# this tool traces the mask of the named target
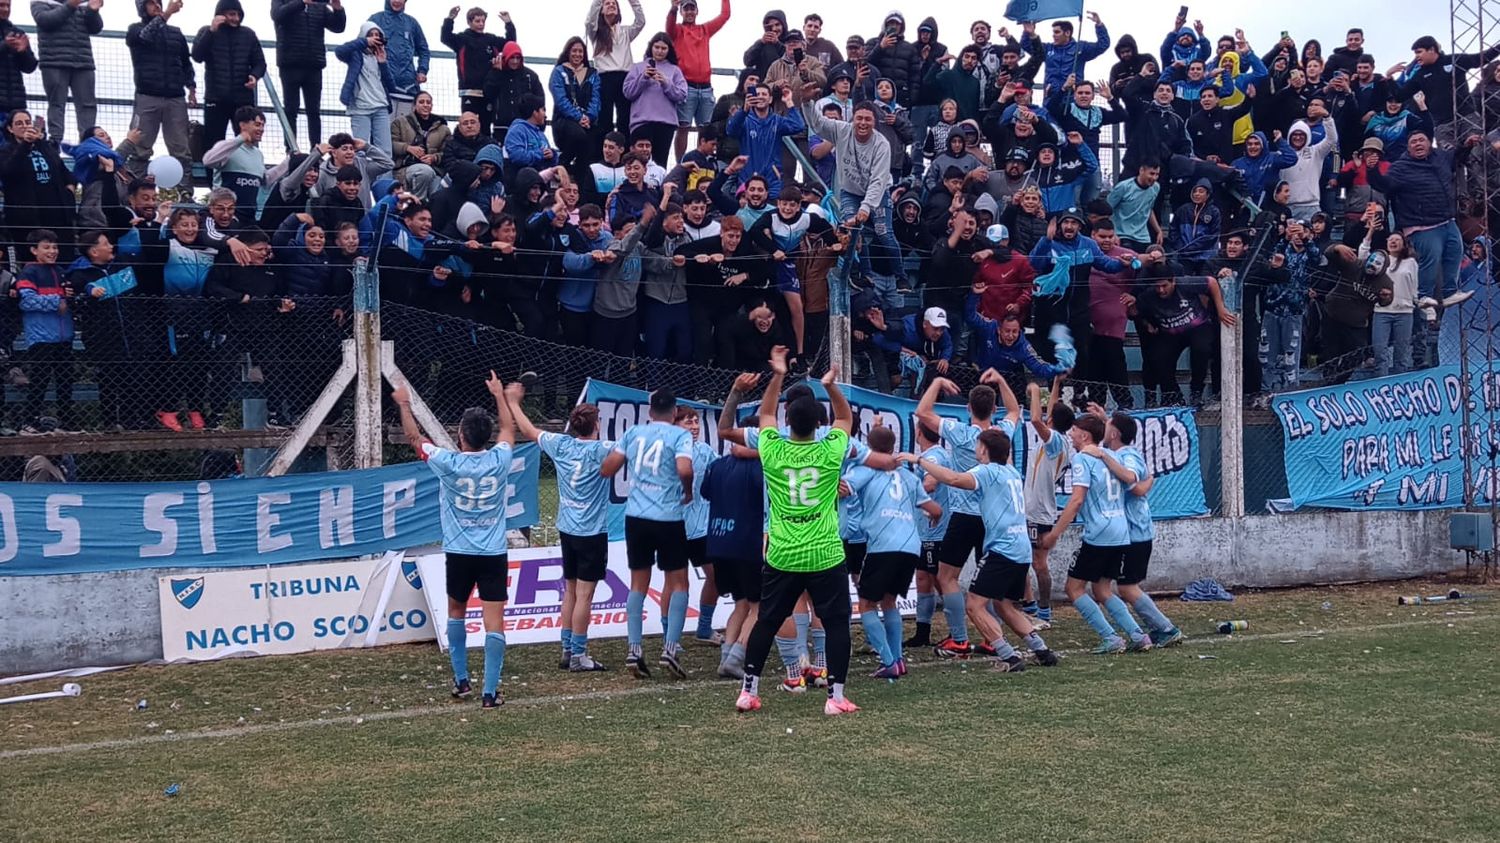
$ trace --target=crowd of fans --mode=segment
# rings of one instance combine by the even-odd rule
[[[435,114],[427,36],[401,0],[355,25],[338,0],[271,0],[285,117],[323,139],[319,102],[328,62],[352,128],[285,158],[262,147],[264,54],[238,0],[218,0],[213,21],[190,38],[171,22],[183,0],[135,0],[140,19],[126,33],[136,82],[134,129],[117,141],[96,125],[91,37],[101,31],[100,0],[33,0],[37,50],[0,0],[0,165],[5,237],[16,267],[4,280],[0,347],[20,347],[6,376],[28,396],[15,427],[37,428],[52,386],[61,428],[76,427],[70,388],[80,365],[132,379],[109,408],[114,424],[205,427],[229,394],[224,360],[258,363],[289,342],[276,320],[313,301],[328,324],[343,326],[356,264],[372,263],[385,301],[435,316],[386,325],[404,349],[438,371],[473,339],[444,325],[454,318],[575,347],[729,369],[761,369],[774,345],[791,347],[795,366],[809,367],[828,337],[830,274],[847,272],[855,294],[852,338],[862,374],[884,391],[933,376],[1047,378],[1069,370],[1090,399],[1125,406],[1207,401],[1217,380],[1218,324],[1244,320],[1248,393],[1294,389],[1315,359],[1330,379],[1437,365],[1437,334],[1464,298],[1489,289],[1486,183],[1500,168],[1500,48],[1450,57],[1427,35],[1383,71],[1355,28],[1334,51],[1288,36],[1258,51],[1240,30],[1210,40],[1201,21],[1117,39],[1090,13],[1091,41],[1068,20],[1006,27],[975,20],[957,49],[940,42],[937,23],[889,13],[871,36],[829,40],[816,13],[794,26],[780,10],[763,15],[763,36],[739,54],[717,43],[731,0],[710,20],[695,0],[673,0],[653,35],[640,0],[595,0],[547,73],[531,70],[508,14],[494,33],[484,9],[452,7],[437,37],[456,54],[461,115]],[[157,136],[186,171],[200,162],[213,179],[206,203],[166,201],[150,173]],[[315,375],[285,370],[273,416],[293,421],[317,393]],[[123,316],[122,301],[162,297],[162,319],[145,327]],[[743,67],[732,92],[715,97],[711,73],[737,54]],[[24,75],[41,72],[47,119],[28,109]],[[1084,75],[1085,64],[1112,49],[1117,60],[1098,82]],[[172,378],[140,372],[131,360],[171,365]],[[1177,373],[1184,350],[1190,363],[1186,396]],[[187,110],[202,100],[201,141]],[[69,101],[79,123],[76,137],[63,126]],[[1140,374],[1126,364],[1138,344]]]

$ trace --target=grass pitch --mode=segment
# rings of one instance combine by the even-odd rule
[[[687,645],[690,681],[639,683],[621,672],[623,642],[598,642],[593,649],[615,671],[582,677],[557,672],[555,647],[515,647],[507,656],[505,708],[485,713],[476,702],[448,702],[446,658],[428,645],[127,670],[83,679],[84,696],[0,707],[0,839],[435,839],[465,835],[496,839],[623,840],[1016,840],[1500,840],[1493,793],[1500,769],[1495,709],[1500,600],[1398,608],[1397,594],[1445,592],[1447,584],[1404,583],[1242,595],[1234,604],[1161,604],[1192,637],[1181,648],[1138,655],[1088,657],[1093,635],[1066,606],[1047,641],[1066,655],[1059,668],[998,675],[984,662],[950,663],[916,653],[911,675],[893,685],[865,679],[872,659],[858,655],[848,694],[864,710],[851,717],[825,718],[819,691],[797,696],[767,690],[763,711],[747,717],[732,713],[735,684],[712,679],[718,651]],[[1211,631],[1223,619],[1249,619],[1250,630],[1227,638]],[[3,689],[3,695],[56,689],[61,680]]]

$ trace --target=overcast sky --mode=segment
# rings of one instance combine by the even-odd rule
[[[1344,0],[1257,0],[1244,4],[1220,2],[1189,7],[1189,18],[1202,17],[1210,40],[1241,25],[1258,53],[1267,50],[1285,28],[1300,45],[1307,37],[1321,40],[1325,54],[1342,44],[1344,31],[1353,24],[1365,28],[1367,49],[1375,54],[1380,70],[1411,57],[1410,44],[1417,35],[1432,34],[1445,45],[1451,41],[1446,5],[1435,2],[1372,0],[1357,3]],[[529,55],[555,57],[568,37],[582,32],[582,19],[589,5],[582,0],[545,3],[482,4],[490,13],[489,30],[499,31],[498,11],[507,9],[518,27],[520,44]],[[1089,4],[1085,10],[1099,12],[1113,39],[1129,31],[1154,52],[1174,20],[1179,0],[1135,0]],[[879,30],[886,7],[853,0],[821,0],[782,7],[795,27],[809,11],[818,11],[825,19],[825,36],[839,44],[853,32],[869,37]],[[939,38],[955,52],[966,42],[969,23],[980,17],[999,27],[1001,0],[981,3],[946,0],[940,3],[909,3],[901,10],[908,15],[908,37],[913,37],[924,10],[938,7]],[[714,39],[713,62],[715,67],[738,67],[740,53],[759,35],[762,4],[735,0],[735,11],[727,27]],[[422,24],[430,42],[437,50],[440,23],[453,3],[442,0],[413,0],[407,8]],[[215,0],[188,0],[173,22],[190,34],[211,19]],[[105,28],[122,30],[137,19],[134,0],[104,0]],[[247,11],[246,23],[265,39],[275,38],[269,15],[270,0],[242,0]],[[637,46],[663,27],[669,5],[665,0],[643,0],[648,25]],[[383,0],[351,0],[345,3],[351,23],[346,36],[352,39],[357,23],[383,7]],[[1115,58],[1111,53],[1090,64],[1088,74],[1096,78],[1104,75]],[[13,19],[18,23],[31,23],[28,0],[14,0]],[[719,0],[700,0],[702,20],[717,16]],[[1085,27],[1084,40],[1093,40],[1091,28]],[[345,37],[330,35],[330,44]]]

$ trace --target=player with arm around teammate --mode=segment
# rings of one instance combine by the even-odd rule
[[[1138,421],[1122,411],[1106,417],[1104,409],[1091,403],[1087,409],[1092,416],[1107,419],[1104,449],[1096,448],[1085,452],[1100,459],[1125,488],[1124,504],[1130,539],[1121,574],[1116,580],[1116,588],[1120,596],[1145,621],[1153,646],[1164,647],[1179,643],[1185,636],[1160,610],[1151,598],[1140,586],[1147,574],[1154,537],[1154,526],[1147,496],[1154,484],[1154,477],[1149,471],[1143,454],[1135,445],[1139,429]],[[1095,599],[1108,598],[1108,583],[1095,583]]]
[[[1005,625],[1022,638],[1040,665],[1053,667],[1058,661],[1019,606],[1030,567],[1025,525],[1023,479],[1010,463],[1012,448],[1010,436],[998,427],[980,432],[975,442],[975,465],[966,471],[955,471],[912,454],[904,458],[917,464],[944,485],[978,493],[984,526],[984,554],[969,589],[968,610],[977,627],[1000,659],[996,668],[1006,672],[1023,670],[1023,659],[1003,638],[1003,630],[986,609],[986,603],[993,600]]]
[[[469,595],[477,588],[481,603],[485,631],[482,707],[488,709],[504,704],[500,688],[505,653],[504,614],[508,600],[507,573],[506,513],[514,437],[509,404],[503,393],[503,384],[492,371],[486,385],[495,402],[499,421],[498,441],[495,420],[481,408],[468,408],[460,418],[458,451],[438,447],[423,436],[410,408],[411,395],[404,385],[394,390],[391,397],[399,409],[403,431],[408,441],[438,478],[448,601],[447,639],[454,678],[453,696],[461,698],[473,693],[468,676],[465,615]]]
[[[569,417],[568,434],[539,431],[520,409],[525,387],[515,381],[507,386],[506,395],[520,438],[534,442],[555,463],[559,497],[557,521],[565,584],[561,611],[563,655],[558,667],[575,672],[603,671],[608,668],[590,657],[587,647],[594,592],[607,571],[608,553],[607,526],[610,482],[598,470],[615,443],[600,440],[598,408],[587,402],[574,407]]]
[[[857,584],[860,617],[868,641],[880,656],[881,666],[871,677],[893,681],[907,672],[902,650],[903,622],[895,601],[907,593],[919,561],[921,546],[919,524],[939,521],[942,508],[929,497],[916,473],[899,468],[880,472],[861,465],[849,472],[845,480],[853,497],[859,499],[867,550],[863,572]],[[867,441],[872,451],[894,455],[897,436],[892,429],[880,426],[870,430]]]
[[[659,389],[649,396],[649,422],[628,429],[601,465],[600,475],[612,479],[628,462],[630,486],[625,509],[625,541],[631,580],[627,604],[627,666],[638,679],[651,678],[643,656],[644,605],[654,565],[665,573],[661,597],[665,644],[658,663],[679,678],[687,678],[678,658],[680,638],[686,615],[688,554],[684,519],[686,505],[692,501],[694,475],[690,434],[674,424],[677,405],[675,394]]]

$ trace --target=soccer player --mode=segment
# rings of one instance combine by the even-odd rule
[[[514,381],[506,387],[506,395],[520,438],[534,442],[555,463],[559,498],[557,520],[565,584],[561,612],[563,622],[561,637],[563,652],[559,667],[575,672],[605,671],[606,666],[590,657],[587,647],[594,592],[606,573],[608,557],[607,520],[610,482],[598,472],[615,443],[600,440],[597,406],[586,403],[575,406],[569,416],[568,435],[539,431],[520,409],[525,387]]]
[[[496,437],[496,421],[481,408],[468,408],[459,423],[459,451],[441,448],[424,438],[410,408],[411,395],[405,386],[397,387],[390,396],[399,408],[404,436],[438,478],[448,601],[447,641],[454,676],[453,697],[464,698],[473,693],[468,673],[465,617],[468,599],[477,586],[485,631],[482,708],[496,708],[504,703],[500,688],[505,653],[504,612],[508,601],[506,515],[514,436],[509,405],[503,394],[503,385],[492,370],[486,386],[495,401],[499,421],[498,442],[490,444]]]
[[[1105,444],[1107,449],[1092,449],[1085,453],[1100,458],[1109,470],[1125,487],[1124,506],[1130,537],[1121,575],[1116,581],[1117,592],[1146,622],[1153,647],[1165,647],[1179,643],[1185,635],[1160,610],[1139,585],[1146,578],[1154,537],[1154,528],[1147,496],[1154,483],[1141,451],[1134,446],[1138,432],[1138,422],[1127,413],[1115,412],[1106,425]],[[1106,411],[1096,404],[1089,404],[1090,415],[1104,419]],[[1101,587],[1108,589],[1107,583],[1095,583],[1096,601]]]
[[[687,551],[689,562],[700,570],[703,580],[699,601],[699,619],[695,638],[700,643],[720,646],[724,639],[713,630],[713,619],[719,600],[712,564],[706,551],[709,516],[709,503],[701,497],[701,485],[707,468],[718,456],[711,446],[700,440],[701,425],[698,411],[692,408],[678,406],[674,424],[688,431],[692,441],[693,485],[693,499],[685,509],[685,532],[687,536]]]
[[[923,489],[943,511],[937,522],[925,521],[919,525],[922,542],[919,563],[915,576],[917,593],[916,624],[914,635],[902,643],[905,649],[930,645],[930,632],[931,622],[938,599],[937,584],[941,543],[949,525],[950,514],[949,487],[937,482],[935,477],[918,469]],[[925,424],[917,423],[914,439],[920,456],[946,468],[953,468],[948,452],[941,446],[937,430]]]
[[[654,564],[664,572],[664,585],[661,596],[664,624],[664,647],[658,663],[679,678],[687,678],[678,658],[687,605],[687,557],[684,509],[693,497],[692,439],[686,430],[675,425],[676,397],[669,391],[658,389],[649,398],[649,422],[628,429],[601,465],[601,476],[613,478],[628,462],[630,483],[625,510],[625,540],[631,581],[627,604],[628,667],[637,678],[651,678],[642,653],[644,606]]]
[[[1036,616],[1035,625],[1043,629],[1050,629],[1052,581],[1048,564],[1049,550],[1041,545],[1041,537],[1050,531],[1057,518],[1057,483],[1059,474],[1069,465],[1073,451],[1068,432],[1076,419],[1073,409],[1060,401],[1063,376],[1058,376],[1052,383],[1047,411],[1044,417],[1041,408],[1040,384],[1031,383],[1027,386],[1031,421],[1041,444],[1025,477],[1025,512],[1036,586],[1033,594],[1029,578],[1027,584],[1027,598],[1022,605],[1024,613]]]
[[[845,480],[853,498],[859,499],[868,552],[864,561],[864,570],[857,583],[860,616],[867,640],[880,656],[881,668],[872,674],[873,678],[893,680],[907,673],[902,648],[903,621],[895,600],[907,593],[917,566],[921,547],[918,519],[925,523],[937,522],[942,514],[941,507],[931,499],[914,473],[900,468],[880,472],[860,465],[849,472]],[[881,426],[872,428],[868,435],[868,446],[875,452],[894,455],[896,438],[894,430]]]
[[[702,482],[701,495],[709,504],[709,526],[706,551],[716,580],[716,591],[733,596],[735,605],[726,625],[718,675],[725,678],[743,679],[745,648],[757,616],[761,593],[761,569],[764,562],[763,541],[765,485],[758,452],[742,445],[733,445],[730,454],[719,458],[709,465]]]
[[[772,377],[761,400],[759,448],[770,507],[766,568],[763,572],[761,612],[753,628],[746,651],[743,686],[735,707],[745,713],[760,709],[759,677],[776,631],[791,613],[805,591],[827,632],[829,697],[824,708],[825,715],[841,715],[859,710],[843,693],[850,656],[850,609],[848,581],[837,524],[837,494],[840,471],[848,452],[853,420],[850,406],[835,382],[838,367],[832,367],[822,380],[833,410],[833,427],[823,439],[815,438],[822,412],[820,404],[810,396],[799,397],[785,408],[791,436],[783,436],[776,428],[778,399],[787,368],[787,348],[778,345],[771,354]]]
[[[978,630],[988,640],[1000,659],[996,668],[1002,671],[1021,671],[1024,667],[1023,660],[1005,640],[1000,626],[988,612],[986,604],[993,600],[1004,623],[1025,641],[1040,665],[1053,667],[1059,659],[1049,649],[1019,606],[1027,579],[1029,566],[1027,547],[1022,478],[1010,463],[1012,448],[1010,436],[996,427],[981,431],[976,440],[976,465],[963,473],[908,454],[907,460],[915,460],[939,482],[978,494],[984,523],[984,554],[969,589],[968,604]]]
[[[1111,625],[1110,617],[1130,636],[1130,649],[1142,651],[1151,649],[1151,642],[1131,615],[1123,600],[1110,593],[1103,608],[1087,593],[1092,584],[1115,579],[1122,574],[1125,554],[1129,545],[1129,527],[1125,517],[1121,484],[1099,457],[1083,453],[1086,449],[1098,446],[1104,439],[1105,423],[1094,416],[1085,416],[1076,420],[1070,432],[1075,450],[1071,464],[1073,491],[1057,522],[1042,540],[1043,547],[1050,550],[1074,519],[1080,516],[1083,524],[1083,540],[1066,582],[1067,595],[1087,622],[1100,636],[1101,642],[1093,652],[1100,655],[1124,652],[1128,646]]]
[[[950,494],[951,516],[942,546],[938,569],[938,586],[951,635],[936,646],[935,651],[940,657],[963,657],[973,652],[993,656],[987,644],[971,646],[968,639],[964,597],[958,580],[963,568],[971,554],[978,563],[984,558],[984,528],[978,492],[955,487]],[[918,422],[938,431],[949,452],[955,470],[963,472],[977,465],[976,449],[979,433],[996,426],[1009,437],[1013,436],[1020,417],[1019,405],[1008,384],[998,375],[987,379],[994,385],[981,384],[971,389],[968,399],[969,423],[939,417],[935,410],[938,397],[958,394],[958,387],[948,378],[935,378],[921,399],[915,413]],[[997,388],[1004,401],[1006,416],[997,424],[993,423]]]

